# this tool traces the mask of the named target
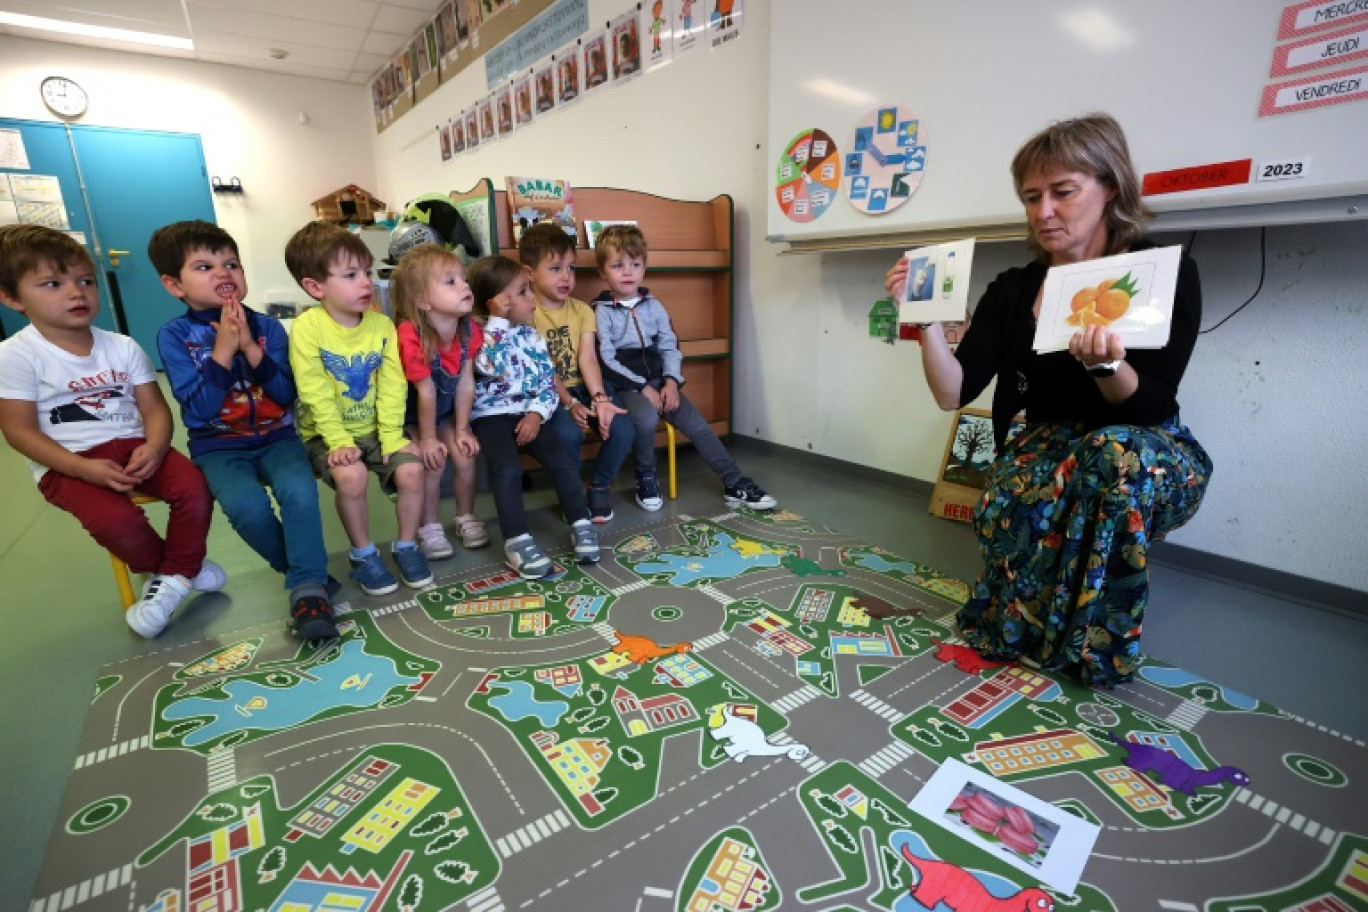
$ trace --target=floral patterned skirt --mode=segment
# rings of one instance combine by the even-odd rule
[[[985,656],[1066,671],[1088,684],[1110,687],[1129,680],[1140,663],[1139,638],[1149,591],[1146,553],[1150,544],[1190,520],[1200,504],[1213,466],[1208,455],[1176,416],[1155,428],[1120,425],[1085,431],[1073,425],[1031,423],[1009,442],[993,466],[974,521],[986,567],[956,618],[965,640]]]

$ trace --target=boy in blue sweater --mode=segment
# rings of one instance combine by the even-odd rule
[[[157,344],[174,397],[179,402],[189,438],[189,451],[234,529],[276,572],[284,573],[294,634],[304,640],[330,639],[338,635],[329,598],[330,585],[315,476],[294,426],[293,404],[297,394],[288,357],[288,337],[278,320],[254,312],[241,304],[248,290],[236,243],[226,231],[206,221],[184,221],[159,228],[151,237],[147,252],[167,291],[185,302],[187,311],[160,328]],[[268,485],[279,508],[279,518],[265,489]]]

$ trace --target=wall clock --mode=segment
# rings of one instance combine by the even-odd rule
[[[41,94],[44,102],[49,109],[60,117],[74,119],[84,114],[88,105],[88,94],[73,79],[57,76],[50,76],[43,80],[41,86]]]

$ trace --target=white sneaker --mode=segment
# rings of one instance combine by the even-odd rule
[[[125,618],[127,625],[141,636],[150,639],[159,635],[165,628],[171,615],[192,590],[183,577],[171,575],[156,575],[145,586],[142,598],[126,611]]]
[[[505,542],[506,564],[513,570],[517,572],[525,579],[538,579],[548,574],[553,568],[552,562],[540,549],[530,534],[525,533]]]
[[[194,591],[205,592],[213,592],[221,590],[226,584],[227,580],[226,572],[219,564],[207,559],[203,563],[199,572],[193,579],[189,580],[189,585]]]
[[[433,523],[428,525],[420,526],[417,531],[418,543],[421,550],[430,559],[441,559],[449,557],[454,553],[453,546],[446,536],[440,523]]]

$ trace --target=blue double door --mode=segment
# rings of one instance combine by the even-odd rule
[[[183,311],[183,306],[163,289],[159,276],[146,257],[147,241],[156,229],[171,222],[188,219],[216,220],[200,139],[198,135],[139,131],[0,118],[0,130],[18,131],[28,162],[28,169],[0,168],[0,174],[54,177],[58,183],[68,229],[81,236],[96,262],[101,295],[101,312],[94,325],[130,335],[149,353],[158,369],[162,367],[155,343],[157,331],[165,322]],[[0,305],[0,322],[9,336],[27,324],[22,315]],[[21,218],[30,216],[30,207],[23,207]],[[42,216],[50,220],[56,215],[49,211]]]

